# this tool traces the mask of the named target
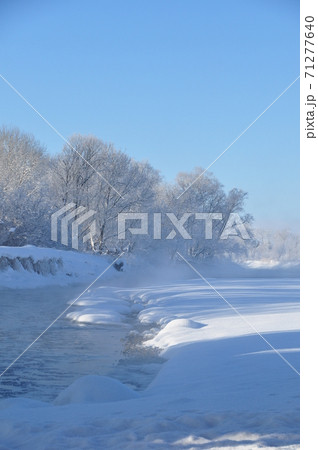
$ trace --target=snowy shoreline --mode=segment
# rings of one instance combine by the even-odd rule
[[[29,288],[54,285],[65,286],[80,283],[90,283],[109,266],[102,278],[110,281],[112,285],[125,286],[142,286],[146,283],[152,285],[173,280],[186,279],[192,279],[195,275],[191,269],[181,262],[176,263],[169,260],[165,261],[152,257],[146,259],[140,256],[136,258],[131,256],[120,258],[124,263],[124,272],[117,272],[112,265],[114,258],[93,254],[71,251],[59,250],[52,248],[42,248],[28,245],[23,247],[8,247],[0,246],[0,286],[17,289]],[[248,261],[243,264],[226,261],[217,260],[209,263],[197,263],[196,268],[207,278],[299,278],[299,262],[280,263],[276,261]]]
[[[122,363],[106,376],[89,375],[78,379],[58,395],[53,404],[22,398],[0,400],[0,437],[5,446],[29,449],[46,448],[108,448],[112,449],[233,448],[247,449],[269,448],[299,449],[299,293],[299,280],[295,278],[216,278],[208,280],[229,304],[200,279],[160,280],[160,271],[153,286],[130,286],[131,279],[127,276],[130,288],[123,285],[124,274],[114,271],[86,292],[68,313],[68,319],[79,326],[87,323],[86,331],[91,325],[108,326],[127,325],[128,337],[125,342],[127,354],[123,354]]]
[[[23,247],[0,247],[0,286],[17,289],[21,289],[54,285],[61,286],[91,282],[113,262],[112,258],[108,257],[71,251],[59,250],[51,248],[42,248],[28,245]],[[116,279],[116,270],[110,267],[112,279]],[[105,278],[109,277],[106,271]]]

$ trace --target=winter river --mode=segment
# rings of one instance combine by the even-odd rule
[[[127,329],[117,325],[113,326],[97,325],[80,325],[67,319],[64,315],[0,378],[0,398],[22,396],[45,401],[53,400],[59,392],[81,376],[89,374],[107,375],[120,358],[122,348],[121,341],[125,336]],[[83,290],[86,286],[60,287],[50,287],[24,290],[0,288],[0,306],[1,310],[0,333],[0,373],[4,371],[8,365],[18,357],[30,343],[34,341],[67,306],[69,301],[75,299]]]

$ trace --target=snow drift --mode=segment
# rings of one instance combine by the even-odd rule
[[[109,377],[89,375],[89,376],[82,377],[77,380],[67,388],[61,392],[54,402],[55,405],[63,405],[73,403],[101,403],[132,399],[137,397],[137,393],[117,380]]]
[[[135,334],[139,334],[142,347],[158,347],[165,360],[158,374],[147,388],[137,393],[114,378],[102,376],[91,376],[78,379],[57,397],[53,404],[20,399],[11,399],[0,402],[0,437],[5,448],[104,448],[115,449],[236,448],[245,449],[278,448],[292,450],[299,448],[299,354],[299,298],[298,279],[248,279],[236,279],[208,280],[246,320],[244,320],[201,280],[189,280],[140,288],[109,288],[105,285],[92,289],[75,309],[80,316],[89,307],[92,320],[104,309],[124,316],[124,309],[119,313],[117,308],[130,308],[136,320]],[[135,367],[127,365],[127,372],[132,378]],[[265,342],[258,333],[265,337]]]

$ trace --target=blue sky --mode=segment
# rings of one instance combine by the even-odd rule
[[[299,75],[299,3],[293,0],[274,0],[232,1],[195,0],[43,1],[2,0],[0,4],[1,72],[66,138],[73,133],[92,134],[111,142],[138,160],[148,160],[170,182],[179,171],[188,171],[197,166],[206,167]],[[250,193],[246,209],[253,214],[258,226],[298,228],[299,212],[299,79],[215,164],[211,170],[227,189],[238,186]],[[0,79],[0,124],[14,125],[34,134],[52,154],[61,150],[64,142]]]

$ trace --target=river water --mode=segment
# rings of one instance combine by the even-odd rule
[[[112,371],[120,358],[122,349],[122,342],[128,329],[123,326],[87,325],[80,325],[67,319],[63,316],[0,378],[0,398],[23,396],[39,400],[50,401],[57,396],[59,392],[81,376],[90,374],[101,375],[106,375]],[[0,373],[25,350],[68,305],[68,301],[75,299],[83,290],[86,286],[60,287],[51,287],[32,289],[0,289]]]

